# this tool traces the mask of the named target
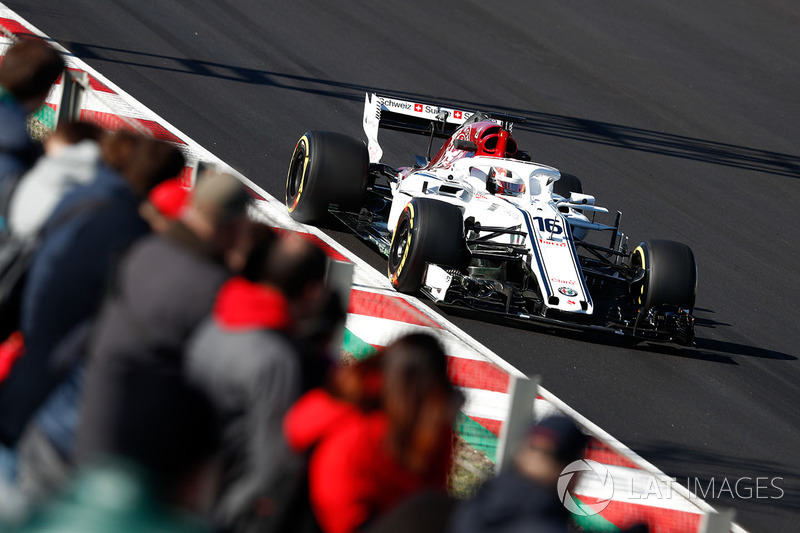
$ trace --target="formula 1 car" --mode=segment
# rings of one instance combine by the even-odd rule
[[[388,257],[388,278],[399,292],[424,294],[440,305],[472,310],[507,318],[589,330],[601,330],[645,340],[693,344],[697,271],[693,251],[685,244],[664,240],[644,240],[630,252],[625,235],[620,232],[620,211],[611,225],[594,220],[609,210],[596,205],[594,196],[583,193],[579,178],[531,161],[512,136],[513,124],[525,119],[505,114],[473,112],[367,93],[363,119],[367,143],[344,134],[310,130],[300,138],[291,157],[286,185],[286,204],[291,216],[302,223],[320,223],[333,216]],[[396,168],[381,163],[382,151],[377,139],[380,127],[429,136],[427,157],[417,156],[413,166]],[[430,157],[434,138],[447,139],[435,155]],[[589,235],[609,235],[599,243]]]

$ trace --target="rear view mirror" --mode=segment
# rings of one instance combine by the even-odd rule
[[[568,199],[570,203],[579,204],[593,205],[595,202],[595,197],[591,195],[584,194],[580,193],[572,192],[570,194],[570,198]]]

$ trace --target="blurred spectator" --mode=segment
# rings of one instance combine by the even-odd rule
[[[114,172],[101,172],[92,183],[77,187],[60,202],[49,220],[46,235],[37,252],[28,274],[23,295],[21,329],[26,342],[25,355],[15,364],[0,391],[0,441],[10,445],[15,443],[28,419],[61,376],[61,370],[52,368],[52,357],[73,329],[94,315],[101,301],[116,259],[129,244],[150,230],[138,213],[139,203],[151,188],[183,168],[183,157],[177,149],[160,141],[141,138],[134,156],[135,160],[148,160],[147,165],[130,161],[123,177]]]
[[[129,164],[130,164],[133,158],[133,154],[139,145],[139,141],[143,138],[141,134],[127,129],[122,129],[115,131],[109,131],[105,132],[100,141],[103,162],[112,169],[122,173]]]
[[[0,317],[0,339],[7,339],[11,333],[19,330],[22,294],[28,272],[38,248],[44,238],[45,223],[62,198],[78,184],[76,179],[87,184],[103,174],[108,175],[101,182],[110,183],[118,181],[118,174],[130,161],[134,145],[144,137],[127,132],[104,133],[100,142],[102,163],[94,159],[91,140],[80,141],[82,155],[67,162],[60,159],[55,165],[49,156],[42,158],[35,168],[25,175],[11,198],[15,213],[14,217],[19,232],[0,232]],[[51,156],[55,156],[65,144],[85,136],[94,136],[96,130],[90,124],[73,124],[61,127],[58,133],[46,142]],[[63,211],[58,220],[51,221],[50,228],[56,227],[77,211],[90,207],[86,205]],[[82,166],[73,170],[70,163],[76,163],[85,156]],[[89,144],[89,149],[83,150],[83,143]]]
[[[183,186],[181,178],[173,178],[156,186],[150,193],[147,200],[141,204],[140,213],[144,219],[148,222],[155,233],[164,233],[175,220],[179,220],[190,200],[191,190]]]
[[[454,420],[463,398],[449,382],[445,355],[435,339],[427,335],[415,334],[399,339],[373,358],[339,370],[334,379],[331,393],[318,388],[304,395],[290,411],[285,421],[285,431],[291,447],[300,452],[312,450],[309,465],[309,493],[314,514],[323,530],[330,533],[355,531],[375,522],[406,499],[425,490],[445,491],[452,458]]]
[[[302,376],[303,380],[301,389],[303,393],[313,388],[323,386],[327,381],[329,372],[335,365],[340,355],[338,346],[335,354],[330,353],[331,340],[337,329],[343,327],[346,317],[346,313],[339,298],[325,287],[321,280],[312,284],[304,282],[312,276],[316,276],[321,264],[327,265],[327,261],[315,246],[310,246],[307,240],[298,234],[288,234],[286,238],[281,240],[281,250],[270,257],[266,265],[271,283],[286,294],[292,308],[293,324],[292,333],[301,353]],[[294,263],[283,259],[284,257],[297,256],[310,250],[314,251],[315,261],[309,261],[300,269]]]
[[[123,444],[115,456],[107,456],[82,469],[73,477],[65,493],[41,506],[16,532],[80,532],[89,533],[154,531],[158,532],[199,533],[210,530],[199,517],[208,511],[218,480],[215,455],[218,449],[218,437],[209,421],[214,415],[204,396],[185,384],[178,373],[163,373],[155,384],[147,380],[135,380],[128,385],[134,400],[124,405],[124,414],[129,425],[122,423],[114,426],[114,440]],[[151,432],[151,439],[130,438],[131,428],[140,428],[146,423]]]
[[[561,473],[566,466],[582,457],[588,439],[573,421],[565,416],[558,415],[546,418],[539,423],[533,425],[527,437],[513,456],[512,463],[495,478],[489,481],[482,487],[474,498],[463,503],[457,509],[450,528],[451,532],[506,532],[510,533],[533,531],[547,533],[564,533],[568,531],[570,514],[558,498],[557,484]]]
[[[160,374],[181,369],[185,343],[196,327],[210,313],[218,290],[231,274],[226,260],[239,252],[248,224],[246,209],[250,197],[239,181],[230,175],[212,174],[201,178],[193,191],[191,202],[180,219],[164,233],[146,237],[135,244],[121,262],[115,283],[96,324],[82,397],[78,436],[78,460],[85,460],[98,452],[114,452],[123,444],[112,438],[115,424],[128,423],[122,412],[124,404],[137,400],[134,396],[144,392],[127,390],[133,378],[153,379],[153,389],[147,394],[157,394],[155,382]],[[132,440],[153,439],[144,419],[143,425],[132,430]]]
[[[175,175],[183,166],[183,158],[178,149],[160,141],[141,137],[122,177],[113,171],[101,172],[91,183],[77,187],[60,202],[47,224],[46,234],[30,268],[23,293],[21,326],[25,344],[24,355],[17,360],[0,388],[0,441],[13,448],[36,412],[47,401],[26,438],[27,446],[22,458],[27,467],[21,479],[24,491],[37,495],[58,485],[65,477],[72,453],[84,349],[93,319],[101,303],[119,255],[134,241],[147,233],[150,229],[137,212],[143,194],[168,177]],[[147,160],[145,165],[136,161]]]
[[[243,276],[234,277],[223,285],[217,296],[212,317],[204,322],[189,344],[185,368],[190,381],[204,391],[216,408],[223,438],[222,452],[223,468],[221,489],[214,514],[216,525],[223,531],[250,532],[288,531],[293,529],[292,500],[299,489],[300,461],[289,449],[281,430],[284,414],[300,395],[302,383],[300,353],[293,336],[297,322],[316,310],[324,293],[324,280],[327,258],[319,247],[293,234],[278,239],[264,226],[266,233],[255,248]]]
[[[8,48],[0,66],[0,217],[3,217],[0,229],[5,229],[8,203],[19,176],[31,167],[41,153],[41,147],[32,141],[27,131],[27,117],[42,106],[52,86],[64,70],[65,66],[64,61],[56,50],[39,39],[22,39]]]
[[[59,123],[56,129],[45,141],[45,153],[29,171],[23,175],[10,200],[9,215],[9,227],[15,237],[21,239],[28,239],[36,237],[60,200],[77,185],[86,184],[94,180],[102,168],[101,150],[99,141],[103,132],[100,128],[90,123],[74,122]]]

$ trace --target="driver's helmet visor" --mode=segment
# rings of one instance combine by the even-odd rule
[[[497,193],[513,196],[519,196],[525,192],[525,185],[524,181],[511,175],[511,171],[497,167],[493,167],[492,172],[497,188]]]

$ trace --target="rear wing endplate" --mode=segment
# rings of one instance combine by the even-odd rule
[[[411,133],[445,138],[449,137],[475,112],[407,100],[367,93],[365,99],[363,122],[364,131],[367,137],[370,162],[375,163],[379,162],[383,152],[378,142],[378,128],[391,129]]]

